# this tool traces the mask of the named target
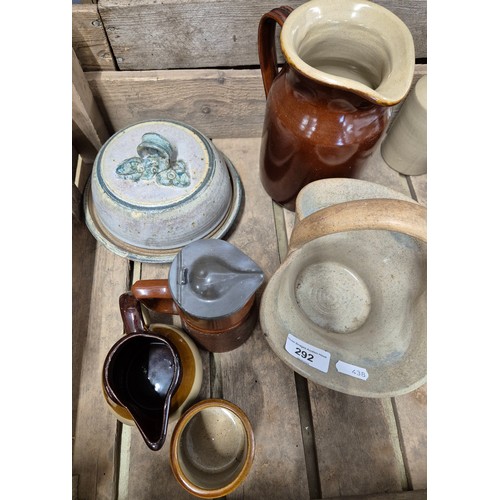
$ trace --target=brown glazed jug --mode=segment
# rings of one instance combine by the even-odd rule
[[[182,377],[182,368],[179,355],[174,345],[165,337],[148,330],[145,325],[139,301],[129,291],[119,297],[120,311],[126,335],[122,336],[110,349],[104,361],[102,377],[105,394],[110,401],[126,409],[132,417],[146,444],[153,451],[159,451],[166,440],[170,404],[172,396],[178,388]]]
[[[311,0],[294,9],[287,6],[278,7],[262,16],[258,30],[259,58],[265,92],[267,98],[260,157],[260,178],[265,189],[274,201],[291,210],[295,210],[295,198],[302,187],[315,180],[337,177],[355,177],[360,168],[373,152],[387,125],[389,108],[405,99],[413,79],[415,59],[413,39],[408,27],[393,13],[380,5],[364,0]],[[285,62],[282,69],[278,72],[275,38],[276,23],[281,26],[280,43]]]

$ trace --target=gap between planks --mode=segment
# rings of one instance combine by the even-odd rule
[[[310,401],[307,381],[303,376],[294,372],[299,415],[306,467],[306,472],[310,498],[322,498],[321,485],[318,464],[314,430]],[[280,264],[284,261],[288,248],[288,240],[284,210],[280,205],[273,201],[273,209]]]
[[[116,454],[119,458],[116,468],[117,483],[115,500],[127,500],[129,496],[129,487],[128,489],[129,481],[130,458],[131,450],[131,426],[119,423],[119,428],[117,429],[117,433],[120,439],[117,445],[119,448]],[[141,278],[142,269],[142,265],[138,262],[129,261],[130,265],[129,287],[134,283]]]

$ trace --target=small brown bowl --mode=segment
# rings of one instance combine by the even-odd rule
[[[254,434],[249,419],[239,407],[230,402],[220,399],[208,399],[195,404],[181,416],[172,434],[170,449],[170,461],[173,473],[180,485],[191,494],[200,498],[219,498],[232,492],[240,486],[247,476],[253,462],[255,447]]]

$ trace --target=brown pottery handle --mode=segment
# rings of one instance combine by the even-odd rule
[[[141,333],[146,332],[146,327],[143,319],[142,312],[139,301],[135,298],[131,292],[126,292],[119,297],[119,306],[124,328],[126,334]]]
[[[147,308],[160,313],[173,314],[179,314],[179,310],[172,297],[169,285],[168,279],[154,279],[150,280],[138,280],[132,285],[131,290],[136,299],[141,301]]]
[[[317,238],[329,234],[355,230],[372,229],[396,231],[416,238],[424,242],[427,242],[427,232],[426,221],[427,211],[425,206],[407,201],[392,199],[370,199],[368,200],[358,200],[336,204],[319,210],[299,221],[294,228],[290,240],[289,249],[290,253]]]
[[[275,43],[275,35],[276,23],[282,26],[288,16],[294,9],[288,6],[280,6],[263,15],[260,21],[258,29],[258,44],[259,60],[266,98],[268,94],[272,83],[278,72],[276,48]]]

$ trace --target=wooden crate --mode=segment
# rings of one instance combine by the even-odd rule
[[[250,256],[264,269],[267,283],[285,254],[295,215],[273,203],[260,184],[258,173],[259,150],[265,102],[256,49],[257,24],[261,15],[280,4],[267,1],[217,0],[103,0],[73,6],[73,136],[74,152],[73,219],[73,451],[74,499],[140,499],[190,498],[175,481],[169,468],[168,449],[172,426],[165,447],[158,453],[148,450],[136,429],[117,423],[101,395],[100,376],[104,356],[123,331],[117,299],[135,280],[166,277],[169,265],[136,263],[114,255],[94,240],[83,223],[81,198],[96,152],[111,133],[139,120],[166,117],[187,122],[206,134],[232,160],[242,179],[246,199],[240,219],[227,239]],[[426,386],[398,398],[373,399],[348,396],[318,386],[289,370],[269,348],[258,325],[249,340],[234,352],[218,354],[203,352],[204,380],[199,399],[221,396],[239,405],[248,415],[256,432],[256,460],[247,481],[228,498],[275,499],[331,498],[413,500],[426,498]],[[426,204],[426,176],[406,177],[387,167],[378,149],[359,177],[391,187]],[[378,2],[398,14],[409,26],[415,41],[417,61],[414,82],[426,72],[426,2],[420,0],[407,3],[386,0]],[[166,317],[158,317],[161,322],[172,321]],[[303,2],[291,1],[293,8]]]

